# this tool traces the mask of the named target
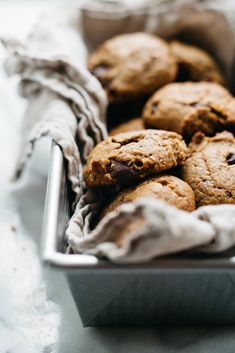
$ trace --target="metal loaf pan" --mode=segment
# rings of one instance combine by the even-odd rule
[[[83,322],[84,326],[142,326],[198,324],[221,325],[235,324],[235,258],[232,253],[217,257],[187,257],[183,256],[162,258],[147,264],[133,265],[115,265],[109,262],[98,260],[95,256],[90,256],[64,253],[64,235],[69,216],[69,209],[68,192],[62,154],[59,147],[53,142],[52,148],[45,207],[43,232],[44,238],[44,251],[43,255],[44,263],[65,273],[74,299]]]

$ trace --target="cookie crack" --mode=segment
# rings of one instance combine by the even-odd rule
[[[207,170],[209,176],[210,174],[210,178],[213,182],[213,187],[217,190],[221,190],[226,192],[224,193],[231,193],[230,190],[226,189],[225,187],[219,186],[216,185],[217,181],[214,178],[214,177],[213,173],[211,173],[207,160],[206,156],[205,158],[203,158],[205,165],[205,166]]]
[[[228,116],[222,112],[217,110],[215,107],[211,106],[209,106],[212,113],[213,113],[217,116],[219,120],[223,120],[221,121],[227,120],[227,118]]]
[[[170,183],[164,184],[164,181],[163,184],[159,181],[159,183],[160,183],[164,186],[165,186],[171,190],[175,195],[181,199],[184,199],[184,197],[180,194],[179,190],[178,193],[174,186],[169,184]]]
[[[117,149],[119,149],[123,146],[133,143],[137,143],[144,139],[141,135],[141,137],[135,136],[137,137],[133,137],[125,141],[126,140],[122,141],[118,141],[114,139],[116,138],[112,138],[111,141],[113,143],[117,143],[121,146],[117,146],[116,150]]]

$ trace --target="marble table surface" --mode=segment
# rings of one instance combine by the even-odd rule
[[[49,141],[43,141],[38,144],[36,151],[22,179],[16,183],[10,182],[19,145],[21,121],[26,102],[17,95],[17,78],[7,78],[2,67],[5,56],[4,50],[0,46],[0,227],[0,235],[1,239],[0,258],[0,353],[113,353],[117,352],[140,353],[171,353],[176,352],[235,353],[235,327],[216,328],[200,327],[141,329],[127,328],[123,329],[115,328],[83,328],[65,280],[62,273],[52,271],[43,267],[40,261],[41,231],[49,155]],[[0,35],[24,37],[35,19],[41,11],[55,6],[55,1],[21,1],[0,1]]]

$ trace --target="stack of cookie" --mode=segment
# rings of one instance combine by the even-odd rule
[[[235,130],[235,99],[224,86],[225,80],[217,64],[204,50],[176,41],[168,43],[156,36],[144,33],[136,33],[118,36],[105,42],[90,57],[88,67],[101,83],[107,94],[109,104],[119,111],[123,103],[131,108],[134,100],[142,103],[142,111],[138,118],[129,112],[127,122],[124,115],[118,119],[116,114],[108,116],[110,126],[115,126],[110,132],[110,137],[96,146],[89,156],[84,172],[85,180],[89,188],[104,188],[118,185],[118,193],[103,212],[103,215],[114,210],[122,203],[132,201],[144,196],[157,198],[186,211],[192,211],[197,206],[213,204],[235,203],[235,140],[233,134]]]

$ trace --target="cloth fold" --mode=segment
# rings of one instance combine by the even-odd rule
[[[7,73],[21,75],[20,94],[27,98],[29,102],[24,121],[22,149],[17,166],[17,176],[21,174],[37,140],[43,136],[50,136],[60,145],[68,166],[68,177],[75,195],[76,208],[65,235],[69,245],[68,252],[86,253],[107,257],[112,261],[120,263],[127,262],[146,262],[155,257],[191,249],[210,254],[227,250],[235,245],[235,227],[231,219],[235,219],[235,205],[205,206],[190,214],[152,199],[141,199],[132,204],[122,205],[119,210],[107,215],[93,231],[92,222],[102,206],[102,197],[91,190],[87,191],[83,181],[82,166],[92,148],[107,136],[105,125],[105,115],[107,104],[107,98],[100,84],[86,69],[87,53],[103,41],[119,33],[145,31],[157,34],[165,38],[182,38],[206,49],[215,57],[225,73],[231,88],[233,91],[235,54],[235,4],[231,0],[219,1],[179,0],[175,1],[163,0],[156,2],[152,0],[110,2],[96,1],[85,2],[81,7],[60,8],[41,17],[35,25],[27,41],[23,43],[5,39],[1,40],[10,53],[5,65]]]
[[[83,180],[81,165],[81,159],[85,160],[91,149],[108,135],[104,124],[107,101],[106,96],[100,84],[86,69],[86,62],[87,50],[82,39],[79,29],[80,13],[77,8],[68,9],[56,9],[52,14],[46,14],[39,18],[27,41],[23,43],[19,43],[13,40],[2,39],[3,43],[9,51],[9,56],[5,64],[8,75],[19,74],[21,78],[19,89],[20,94],[28,99],[29,103],[24,119],[22,148],[17,165],[15,177],[20,176],[27,161],[31,155],[36,141],[43,136],[50,136],[59,144],[68,163],[68,177],[75,195],[75,202],[80,198],[82,190]],[[79,139],[80,152],[75,144]],[[57,102],[51,103],[52,96]]]
[[[74,192],[78,198],[81,196],[83,188],[82,166],[77,145],[74,138],[77,127],[77,120],[69,106],[67,101],[60,98],[54,92],[44,89],[36,94],[31,94],[28,100],[28,106],[24,117],[25,125],[25,129],[27,133],[27,143],[22,145],[22,148],[16,169],[16,177],[19,177],[23,170],[28,158],[32,155],[34,146],[37,140],[45,136],[49,136],[56,141],[61,148],[65,159],[67,160],[68,170],[68,178],[70,181]],[[31,122],[30,127],[26,124],[29,120]],[[36,122],[32,124],[32,120]]]
[[[99,202],[91,202],[91,195],[87,195],[89,199],[89,206],[83,207],[79,206],[75,212],[70,222],[66,233],[68,241],[72,249],[79,253],[82,253],[99,256],[104,256],[116,263],[147,262],[159,256],[172,254],[188,250],[200,253],[211,254],[221,253],[235,246],[235,205],[204,206],[191,213],[180,210],[161,201],[149,198],[141,198],[132,203],[121,205],[118,210],[110,213],[92,230],[89,225],[92,220],[92,212],[95,213],[100,206]],[[81,214],[86,220],[86,227]],[[82,208],[83,213],[79,212]]]
[[[213,227],[207,222],[199,220],[193,215],[157,200],[149,198],[143,198],[131,203],[121,205],[119,209],[107,215],[96,227],[93,231],[80,238],[73,234],[79,234],[78,230],[74,229],[74,222],[70,222],[67,232],[68,240],[74,250],[75,248],[82,253],[99,256],[104,256],[117,263],[145,262],[162,255],[172,254],[204,245],[213,241],[215,234]]]

